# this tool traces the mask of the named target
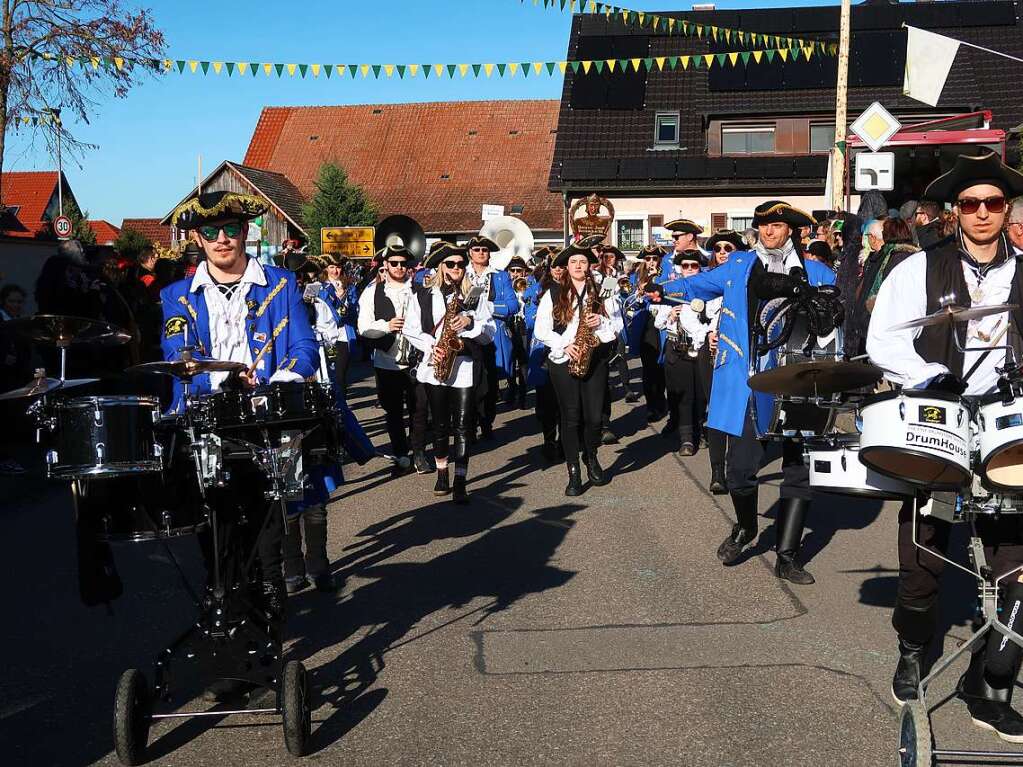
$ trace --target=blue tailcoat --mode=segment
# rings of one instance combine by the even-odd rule
[[[714,363],[714,383],[708,410],[708,426],[734,436],[741,436],[751,394],[756,396],[757,427],[760,433],[766,432],[770,425],[774,399],[772,395],[752,392],[748,385],[750,362],[749,342],[751,325],[748,309],[747,283],[752,269],[758,257],[754,251],[732,252],[728,262],[714,269],[680,280],[685,300],[700,298],[707,301],[724,296],[719,320],[717,353]],[[805,266],[809,283],[815,286],[835,283],[835,273],[821,263],[806,259]]]
[[[527,335],[528,362],[527,369],[527,387],[538,387],[543,385],[547,382],[548,376],[546,369],[542,367],[549,351],[547,347],[534,339],[534,331],[538,305],[542,296],[540,283],[535,281],[527,287],[522,299],[525,303],[524,316]]]
[[[489,299],[493,305],[493,316],[496,322],[497,331],[494,338],[496,353],[496,365],[509,380],[513,372],[513,357],[511,331],[505,320],[512,317],[518,312],[520,305],[519,299],[513,288],[510,276],[506,271],[492,272]]]
[[[323,282],[319,296],[329,308],[335,321],[348,343],[352,344],[357,337],[355,327],[357,322],[358,296],[354,285],[348,289],[345,296],[339,296],[333,283]]]
[[[268,382],[272,374],[279,369],[292,371],[305,379],[316,374],[319,364],[318,346],[313,334],[307,311],[293,274],[285,269],[263,266],[267,285],[251,285],[247,295],[248,312],[246,322],[248,345],[253,360],[272,337],[275,329],[283,323],[281,331],[256,370],[257,379],[263,383]],[[169,285],[161,291],[164,324],[160,339],[165,359],[176,360],[187,335],[188,343],[197,347],[196,357],[210,357],[211,345],[208,310],[203,290],[190,291],[192,279],[188,278]],[[210,374],[201,374],[192,381],[192,395],[210,393]],[[183,410],[181,381],[175,380],[173,402],[168,412],[177,413]]]
[[[629,353],[634,356],[639,356],[643,337],[646,330],[647,323],[653,321],[653,315],[650,309],[649,299],[641,298],[633,305],[638,307],[634,313],[631,320],[625,327],[625,339],[627,343]],[[658,364],[663,364],[663,353],[667,338],[667,331],[663,329],[659,331],[660,337],[660,351]],[[634,288],[638,275],[635,271],[630,277],[630,281]],[[654,283],[664,285],[664,280],[658,279]],[[662,268],[662,274],[673,274],[670,270],[665,273]]]

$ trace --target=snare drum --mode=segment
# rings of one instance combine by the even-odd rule
[[[162,449],[155,436],[154,426],[160,419],[159,399],[152,397],[124,396],[95,396],[56,401],[47,416],[52,446],[46,454],[47,472],[49,478],[70,479],[84,477],[103,478],[157,472],[162,470]]]
[[[859,460],[860,434],[840,434],[807,443],[805,450],[808,457],[809,467],[809,484],[814,490],[835,494],[887,500],[899,500],[916,495],[916,490],[911,484],[885,476],[869,468]]]
[[[861,411],[862,429],[859,459],[879,473],[917,485],[937,489],[956,489],[971,481],[970,453],[971,419],[964,400],[959,396],[942,392],[918,390],[903,390],[875,395],[867,398]]]
[[[1023,489],[1023,400],[1014,398],[1007,403],[1000,400],[982,405],[978,412],[978,425],[981,468],[988,482],[994,487],[1002,489]]]
[[[321,420],[329,416],[332,405],[331,396],[324,386],[316,382],[288,382],[265,385],[249,391],[225,391],[200,397],[195,406],[201,419],[209,428],[217,431],[273,424],[296,423]]]

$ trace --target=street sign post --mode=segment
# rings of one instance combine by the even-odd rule
[[[322,227],[321,232],[321,253],[347,256],[353,258],[371,258],[374,254],[374,245],[375,227]]]
[[[878,152],[892,136],[900,130],[902,126],[900,122],[885,109],[880,103],[875,101],[850,125],[850,130],[866,144],[872,152]]]
[[[493,219],[501,217],[505,215],[505,206],[500,205],[483,204],[482,209],[481,216],[484,223]]]
[[[861,152],[855,156],[855,188],[857,192],[878,191],[894,191],[894,178],[895,156],[893,152]]]
[[[73,224],[69,217],[61,215],[56,218],[53,222],[53,229],[58,238],[63,239],[67,239],[71,236],[73,229]]]

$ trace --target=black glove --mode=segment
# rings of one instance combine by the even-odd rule
[[[949,373],[937,375],[924,389],[930,391],[934,391],[945,392],[956,395],[961,395],[966,389],[966,384],[959,376]]]

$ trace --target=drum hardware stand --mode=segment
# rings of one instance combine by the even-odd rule
[[[967,568],[943,555],[920,544],[917,537],[917,529],[919,518],[919,503],[914,499],[912,541],[916,547],[966,573],[977,580],[980,612],[986,622],[955,650],[939,659],[930,672],[920,680],[917,700],[908,701],[903,705],[900,720],[899,755],[901,767],[930,767],[936,758],[951,757],[999,758],[1005,760],[1023,760],[1023,752],[981,751],[939,749],[933,747],[930,723],[930,711],[926,704],[926,691],[932,681],[946,670],[960,657],[971,650],[983,640],[990,631],[996,631],[1023,649],[1023,637],[998,619],[998,595],[1000,582],[1023,571],[1022,565],[990,581],[994,574],[986,561],[983,543],[976,529],[975,511],[964,510],[963,518],[969,521],[972,534],[967,548],[972,568]]]

